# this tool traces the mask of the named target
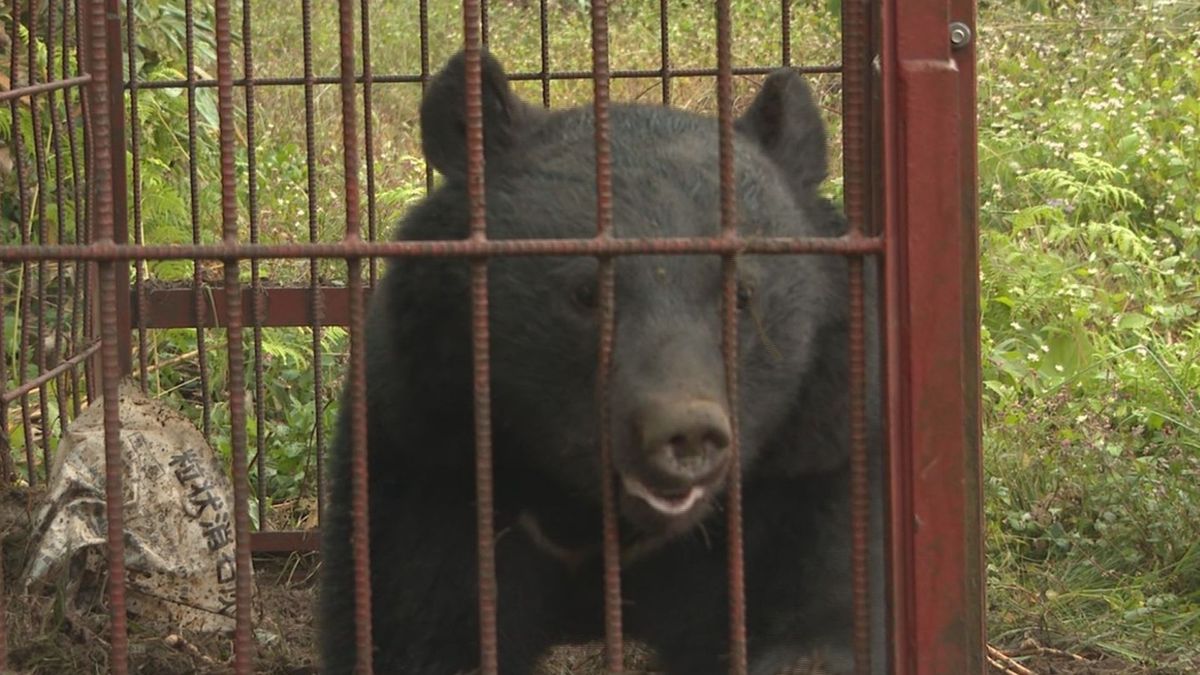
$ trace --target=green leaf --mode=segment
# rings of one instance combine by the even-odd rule
[[[1117,327],[1124,330],[1137,330],[1145,327],[1153,323],[1153,319],[1140,313],[1124,313],[1118,321]]]

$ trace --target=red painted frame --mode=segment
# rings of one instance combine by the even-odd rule
[[[882,162],[881,202],[885,239],[885,332],[887,344],[887,417],[890,454],[892,651],[893,671],[899,675],[952,675],[984,672],[984,617],[979,407],[978,274],[976,187],[975,56],[973,39],[958,48],[950,44],[950,23],[959,21],[975,33],[975,6],[970,0],[886,0],[882,7],[880,40]]]

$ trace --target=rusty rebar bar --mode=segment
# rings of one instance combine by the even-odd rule
[[[596,385],[599,426],[598,432],[601,472],[602,536],[604,595],[605,659],[607,671],[614,673],[623,672],[623,635],[622,620],[620,546],[612,455],[611,402],[610,385],[614,344],[615,312],[615,276],[612,256],[598,256],[598,292],[599,344]],[[595,0],[592,4],[593,107],[596,193],[596,238],[601,241],[613,239],[612,168],[609,114],[610,92],[607,1]]]
[[[264,294],[260,273],[260,259],[254,258],[250,260],[252,293],[251,310],[253,317],[252,335],[255,379],[254,407],[255,419],[255,450],[257,513],[259,531],[266,527],[266,425],[265,414],[266,398],[262,325],[264,310]],[[249,83],[243,88],[245,111],[247,178],[247,198],[249,237],[250,243],[258,243],[260,239],[257,168],[256,119],[256,106],[255,87],[252,82],[254,71],[251,0],[243,0],[242,21],[243,72]]]
[[[214,260],[264,258],[288,259],[366,257],[402,257],[473,258],[507,256],[626,255],[750,254],[763,255],[828,254],[842,255],[879,253],[883,246],[883,238],[863,236],[837,237],[668,237],[648,239],[550,239],[474,240],[347,242],[308,244],[218,244],[191,246],[169,245],[146,245],[141,247],[102,242],[86,245],[65,245],[0,247],[0,262],[46,259],[99,261],[128,260],[141,257],[147,260]]]
[[[612,70],[609,75],[613,79],[644,79],[661,77],[661,67],[652,69],[626,69]],[[372,81],[377,84],[420,83],[423,75],[414,73],[397,74],[375,74]],[[189,86],[187,80],[174,79],[144,80],[139,85],[143,90],[158,89],[182,89]],[[304,84],[304,78],[293,76],[255,78],[252,83],[258,86],[286,86]],[[548,72],[549,80],[590,80],[592,76],[591,70],[561,70]],[[704,67],[672,69],[671,77],[712,77],[717,75],[717,69]],[[812,74],[841,72],[841,63],[795,66],[799,72]],[[736,76],[766,75],[774,70],[775,66],[744,66],[731,69],[731,73]],[[509,73],[506,77],[511,81],[539,81],[543,76],[540,70]],[[319,76],[313,79],[314,84],[339,84],[339,78],[332,76]],[[191,85],[201,89],[216,87],[216,81],[211,79],[198,79]],[[233,81],[235,87],[245,86],[248,82],[244,77]],[[360,85],[364,80],[360,75],[354,81]]]
[[[736,254],[728,254],[723,261],[722,346],[731,428],[731,455],[727,502],[729,620],[729,667],[731,675],[745,675],[747,671],[746,617],[743,539],[738,370],[739,353],[738,334],[738,279]],[[737,212],[734,158],[734,132],[732,102],[732,24],[728,0],[717,0],[717,33],[720,206],[722,236],[728,239],[737,239]]]
[[[476,460],[477,553],[479,601],[480,675],[498,675],[497,613],[497,583],[495,565],[493,494],[493,469],[491,427],[490,361],[488,311],[488,268],[485,258],[471,261],[471,317],[473,352],[474,425]],[[482,37],[480,0],[464,0],[463,7],[465,69],[465,110],[467,162],[466,183],[469,206],[470,242],[479,243],[487,242],[485,193],[481,63]]]
[[[128,109],[130,132],[131,175],[133,199],[132,206],[134,243],[139,246],[144,244],[144,234],[142,204],[141,149],[141,126],[139,110],[139,91],[136,68],[136,56],[137,52],[136,29],[137,22],[134,7],[134,0],[127,0],[125,8],[125,38],[129,100]],[[138,381],[143,392],[148,392],[148,354],[147,331],[143,319],[146,315],[146,260],[134,259],[135,272],[134,285],[139,322],[136,327],[138,344]]]
[[[240,675],[249,675],[253,669],[254,648],[251,611],[252,589],[250,549],[249,482],[245,402],[246,398],[243,330],[244,322],[240,278],[240,260],[225,260],[224,280],[227,314],[228,383],[231,454],[235,531],[235,609],[234,672]],[[236,191],[232,37],[230,0],[215,0],[215,21],[218,86],[218,122],[219,128],[222,238],[225,243],[236,245],[239,239],[238,216],[239,209]]]
[[[372,674],[372,645],[367,434],[366,370],[361,258],[347,257],[350,296],[351,342],[350,366],[351,446],[351,496],[355,634],[357,671],[364,675]],[[358,138],[355,107],[354,36],[354,6],[350,0],[342,0],[339,4],[339,53],[343,159],[346,224],[345,241],[361,242]]]
[[[184,6],[185,20],[185,46],[187,109],[189,198],[192,242],[195,246],[201,242],[200,192],[196,143],[198,136],[197,107],[196,97],[198,89],[195,62],[195,21],[193,0],[185,0]],[[205,438],[212,438],[210,388],[207,347],[203,325],[207,310],[205,299],[207,288],[203,276],[202,260],[196,257],[193,261],[193,309],[196,319],[195,333],[197,345],[197,361],[201,404],[202,430]]]
[[[101,387],[103,402],[105,465],[105,503],[108,576],[110,671],[115,675],[126,675],[128,671],[128,637],[126,613],[126,572],[124,548],[123,469],[120,434],[119,386],[120,366],[117,305],[117,273],[121,266],[120,260],[102,261],[98,267],[99,323],[101,342]],[[90,202],[95,241],[112,243],[114,230],[114,206],[110,112],[111,78],[119,78],[119,73],[109,71],[108,3],[116,4],[116,0],[90,0],[88,5],[87,60],[92,76],[89,92],[91,125],[89,185],[91,190]]]
[[[863,261],[861,257],[851,257],[848,262],[850,305],[849,346],[849,393],[851,540],[851,565],[853,621],[853,644],[856,674],[867,675],[870,671],[870,580],[868,574],[868,536],[871,498],[869,493],[865,411],[865,339]],[[867,35],[866,4],[861,2],[842,3],[842,51],[843,179],[845,212],[851,237],[863,233],[866,210],[865,181],[867,170],[865,159],[865,136]]]
[[[301,4],[302,18],[302,40],[304,79],[304,121],[308,239],[311,244],[319,241],[316,128],[312,26],[312,0],[304,0]],[[311,341],[310,345],[313,365],[313,387],[314,453],[317,478],[319,485],[323,477],[325,445],[324,426],[321,422],[324,405],[324,387],[322,367],[323,357],[324,309],[320,292],[320,273],[318,259],[314,257],[309,260],[309,288]],[[318,508],[322,500],[318,489]]]

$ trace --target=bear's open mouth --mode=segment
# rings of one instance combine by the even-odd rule
[[[677,516],[686,513],[701,500],[707,490],[701,486],[693,486],[687,490],[667,492],[654,492],[642,482],[626,474],[623,478],[623,484],[627,493],[642,500],[655,510],[666,515]]]

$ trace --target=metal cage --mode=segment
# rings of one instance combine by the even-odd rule
[[[104,398],[109,576],[125,579],[117,387],[123,376],[146,376],[146,332],[176,326],[197,330],[201,378],[211,357],[203,330],[223,326],[232,345],[252,331],[255,347],[250,365],[241,349],[227,350],[236,543],[235,673],[252,672],[250,553],[315,549],[314,531],[251,531],[247,416],[262,412],[246,409],[247,371],[262,385],[260,330],[268,326],[308,326],[319,355],[322,326],[349,326],[355,481],[365,486],[364,298],[375,278],[374,259],[393,256],[466,257],[472,261],[482,673],[496,673],[495,585],[492,552],[487,296],[487,260],[504,255],[587,255],[601,259],[601,345],[611,344],[614,255],[706,253],[725,257],[725,351],[731,398],[736,397],[734,277],[737,253],[848,255],[851,272],[851,368],[856,646],[860,672],[867,672],[865,523],[868,496],[865,475],[863,337],[865,321],[879,319],[884,338],[887,457],[889,654],[893,672],[954,675],[983,672],[983,614],[976,209],[974,3],[970,0],[845,0],[842,4],[841,63],[803,66],[805,72],[840,74],[843,115],[844,200],[851,233],[836,239],[765,239],[739,235],[733,192],[733,76],[759,75],[791,62],[792,2],[780,2],[778,62],[733,65],[729,0],[716,1],[716,69],[672,67],[666,26],[671,2],[661,0],[661,68],[623,70],[610,68],[606,2],[591,2],[591,70],[554,71],[547,53],[547,0],[540,0],[541,70],[513,74],[512,79],[541,83],[545,105],[554,81],[591,80],[594,94],[598,206],[595,237],[575,240],[488,240],[484,223],[479,55],[489,33],[486,1],[462,2],[468,85],[468,138],[472,236],[455,242],[376,242],[373,88],[403,82],[423,87],[430,77],[428,2],[419,0],[421,72],[376,72],[371,59],[370,0],[338,2],[339,75],[318,77],[307,55],[302,75],[262,77],[255,73],[249,0],[241,7],[242,54],[234,54],[231,0],[214,0],[212,19],[217,72],[208,80],[191,67],[181,80],[138,81],[134,69],[134,0],[10,0],[9,86],[0,96],[13,118],[28,114],[35,139],[32,165],[12,133],[17,191],[11,198],[19,232],[9,232],[0,251],[0,271],[21,277],[15,298],[0,284],[0,339],[13,342],[0,346],[0,436],[6,481],[14,478],[13,437],[21,432],[32,484],[38,446],[49,466],[49,399],[56,395],[61,427],[89,401]],[[672,83],[683,77],[715,77],[721,136],[722,235],[709,239],[628,240],[611,237],[611,183],[606,130],[610,82],[623,77],[659,82],[663,103],[671,103]],[[336,88],[341,100],[344,236],[340,242],[261,243],[255,192],[255,93],[268,86],[303,90],[310,128],[316,86]],[[194,210],[192,240],[151,245],[141,241],[139,94],[152,89],[175,89],[188,95],[187,135],[195,154],[197,91],[216,89],[220,159],[220,236],[204,244]],[[606,643],[608,669],[621,671],[621,609],[612,489],[605,494]],[[730,551],[731,673],[747,672],[740,549]],[[364,490],[355,506],[360,656],[370,644]],[[125,585],[109,583],[112,673],[129,673]],[[272,257],[312,261],[309,286],[266,287],[258,263]],[[147,282],[146,263],[166,260],[196,261],[191,287],[162,289]],[[864,259],[881,261],[882,318],[864,315]],[[249,202],[238,202],[234,151],[240,134],[248,139]],[[345,260],[345,288],[320,282],[318,259]],[[727,503],[732,541],[740,540],[740,485],[735,476]],[[40,58],[17,30],[18,17],[39,31],[49,56]],[[221,263],[222,282],[209,285],[200,263]],[[311,3],[305,0],[305,51],[311,50]],[[187,0],[189,65],[194,45],[192,1]],[[0,623],[0,671],[6,667],[5,631]],[[610,351],[601,350],[601,389]],[[11,303],[16,327],[1,325]],[[246,112],[241,130],[234,119],[237,105]],[[207,395],[203,398],[205,431],[210,433]],[[248,260],[252,272],[247,285],[240,274]],[[325,443],[317,422],[317,456]],[[58,199],[49,206],[35,191]]]

